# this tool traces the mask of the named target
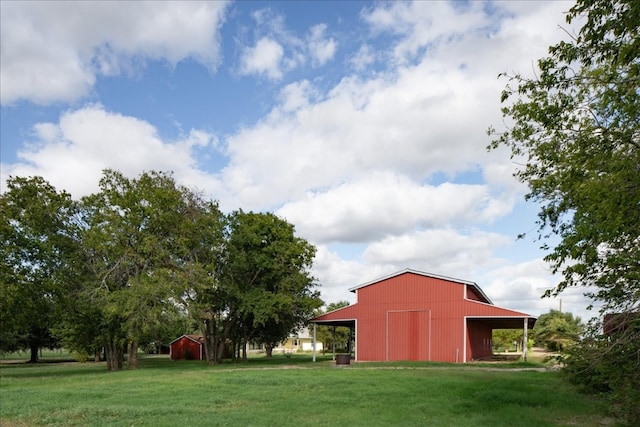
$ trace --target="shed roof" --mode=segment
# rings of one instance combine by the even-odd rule
[[[201,335],[191,334],[184,334],[186,335],[182,335],[179,337],[170,342],[169,345],[170,345],[184,338],[188,339],[199,344],[203,344],[205,338]]]

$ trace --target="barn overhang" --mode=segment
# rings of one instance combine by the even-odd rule
[[[354,304],[337,309],[319,316],[311,320],[314,325],[355,328],[357,313],[355,312],[357,304]]]
[[[475,321],[494,329],[523,329],[525,320],[526,320],[528,329],[532,329],[534,326],[537,319],[535,317],[525,316],[520,317],[510,316],[466,316],[466,319]]]
[[[335,338],[335,327],[347,327],[355,331],[356,329],[356,319],[321,319],[325,316],[321,316],[317,318],[312,320],[311,323],[313,323],[312,344],[312,359],[315,363],[316,359],[316,353],[317,331],[317,326],[330,326],[334,328],[334,340]],[[335,360],[335,346],[333,355]]]
[[[312,323],[321,326],[347,327],[354,328],[356,320],[354,319],[341,319],[337,320],[312,320]]]
[[[476,341],[471,335],[477,335],[471,332],[476,331],[478,327],[486,328],[491,334],[494,329],[518,329],[523,330],[522,357],[524,361],[527,361],[528,339],[528,330],[534,327],[537,318],[523,314],[520,316],[515,315],[495,316],[465,316],[463,325],[464,331],[463,359],[466,363],[468,356],[473,357],[473,348],[478,348],[471,344],[472,348],[468,348],[468,343]],[[487,340],[491,341],[489,336]]]

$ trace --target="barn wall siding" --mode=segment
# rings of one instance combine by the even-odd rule
[[[492,335],[492,329],[480,321],[471,319],[467,319],[467,338],[468,360],[477,360],[491,356],[493,354],[491,345]]]

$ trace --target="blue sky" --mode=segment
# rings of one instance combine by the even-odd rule
[[[534,230],[537,207],[522,200],[526,189],[511,176],[518,165],[504,149],[487,153],[487,127],[504,128],[498,99],[507,80],[496,78],[502,72],[534,73],[535,61],[546,54],[548,46],[566,37],[564,15],[572,2],[331,2],[325,1],[247,2],[24,2],[2,1],[0,83],[1,188],[9,175],[40,175],[77,198],[95,191],[102,168],[115,168],[132,177],[151,169],[173,171],[177,180],[219,201],[225,212],[237,209],[274,212],[294,224],[298,233],[319,248],[313,269],[326,302],[355,299],[346,289],[407,267],[477,282],[496,304],[537,315],[559,305],[559,299],[540,300],[538,296],[558,282],[543,261],[539,243],[530,238],[515,240],[519,233]],[[563,308],[587,318],[587,302],[577,289],[563,295]]]

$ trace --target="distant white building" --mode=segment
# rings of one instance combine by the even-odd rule
[[[313,338],[310,333],[308,328],[304,327],[295,333],[290,335],[285,341],[279,344],[279,346],[274,348],[274,351],[280,351],[286,353],[292,353],[300,351],[309,352],[313,352]],[[323,342],[316,342],[316,351],[323,351]]]

